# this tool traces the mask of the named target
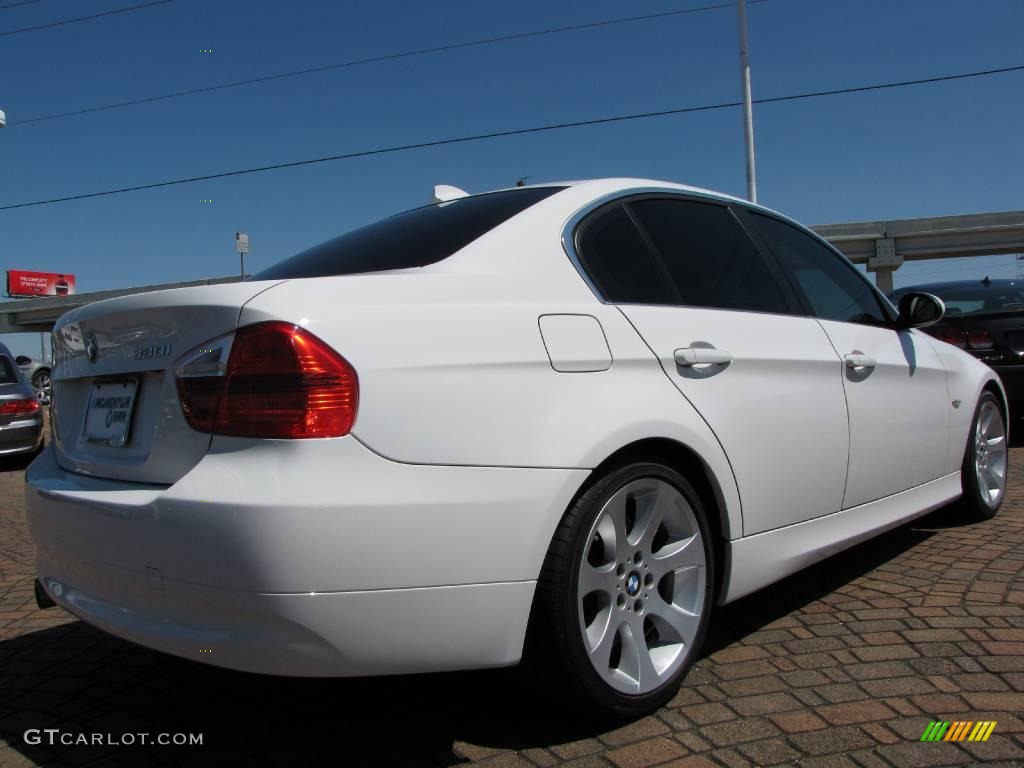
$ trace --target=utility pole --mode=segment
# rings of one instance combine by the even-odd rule
[[[740,58],[743,105],[744,136],[745,140],[746,164],[747,197],[750,202],[757,203],[755,156],[752,107],[752,96],[746,8],[746,0],[737,0],[738,13]]]

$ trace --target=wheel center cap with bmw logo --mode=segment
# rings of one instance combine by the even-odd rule
[[[637,595],[640,590],[640,575],[636,572],[631,572],[627,578],[626,583],[626,592],[630,597]]]

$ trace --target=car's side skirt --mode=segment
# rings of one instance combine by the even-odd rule
[[[728,603],[775,582],[805,567],[908,521],[925,514],[960,496],[962,491],[960,471],[953,473],[908,490],[855,507],[804,522],[727,542],[730,570],[720,603]]]

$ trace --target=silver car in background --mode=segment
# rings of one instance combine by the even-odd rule
[[[28,454],[36,452],[42,444],[43,436],[43,415],[34,388],[24,377],[6,345],[0,344],[0,457],[16,454]]]
[[[22,355],[15,358],[15,362],[21,370],[25,379],[31,384],[37,394],[37,399],[44,405],[49,404],[52,395],[51,380],[51,364],[44,360],[35,360],[27,356]]]

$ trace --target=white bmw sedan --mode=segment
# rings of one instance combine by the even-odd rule
[[[27,515],[38,550],[38,596],[115,635],[172,654],[239,670],[295,676],[351,676],[499,667],[534,657],[554,687],[601,713],[626,716],[648,711],[669,699],[697,656],[715,605],[733,601],[808,565],[955,499],[975,519],[995,514],[1007,483],[1006,402],[995,373],[968,354],[916,330],[941,318],[943,304],[928,294],[909,294],[895,308],[829,244],[784,216],[727,196],[669,183],[615,179],[520,188],[446,199],[350,232],[281,262],[246,282],[147,293],[95,303],[67,313],[55,328],[53,439],[27,472]]]

